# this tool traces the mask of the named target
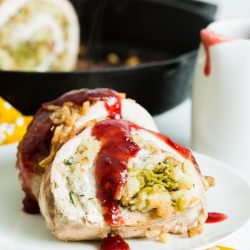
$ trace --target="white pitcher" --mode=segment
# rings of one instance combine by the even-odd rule
[[[201,43],[196,64],[194,77],[192,97],[193,104],[192,111],[192,143],[195,150],[205,153],[228,163],[241,171],[250,173],[250,20],[232,20],[228,21],[222,21],[213,23],[206,29],[201,32]]]

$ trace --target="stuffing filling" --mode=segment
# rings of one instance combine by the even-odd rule
[[[121,206],[132,211],[153,212],[160,217],[167,218],[176,213],[185,211],[185,209],[194,205],[198,199],[194,191],[197,178],[198,178],[192,163],[188,160],[180,161],[175,158],[170,152],[166,152],[157,147],[153,142],[143,140],[141,137],[136,136],[136,141],[142,149],[138,157],[142,160],[135,159],[130,162],[128,170],[128,180],[120,200]]]
[[[175,212],[182,212],[194,202],[196,201],[196,198],[192,196],[191,190],[195,187],[195,183],[193,182],[192,177],[188,172],[188,162],[183,163],[175,160],[173,157],[169,156],[164,161],[160,162],[151,168],[141,169],[143,170],[137,170],[134,168],[130,168],[128,174],[128,181],[120,201],[122,206],[131,210],[138,210],[144,212],[155,211],[158,216],[163,217],[169,217]]]

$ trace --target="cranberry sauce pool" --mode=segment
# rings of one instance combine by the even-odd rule
[[[111,236],[111,234],[109,234],[108,237],[103,240],[101,245],[100,250],[130,250],[129,246],[119,235]]]
[[[208,219],[207,217],[206,223],[216,223],[221,222],[227,219],[228,217],[228,216],[222,213],[214,212],[209,212],[208,215]]]
[[[207,77],[210,74],[211,70],[211,64],[210,47],[230,40],[232,40],[231,39],[225,36],[219,35],[207,29],[203,29],[201,32],[201,40],[203,44],[205,50],[206,56],[206,60],[204,69],[204,73]]]
[[[93,127],[92,134],[102,143],[100,151],[97,156],[96,161],[95,171],[97,187],[97,196],[101,203],[103,208],[104,217],[107,224],[111,226],[121,225],[123,222],[117,202],[123,188],[127,181],[127,164],[130,158],[135,156],[140,149],[138,145],[134,142],[130,132],[131,130],[131,123],[121,120],[114,120],[110,119],[98,123]]]
[[[32,203],[35,207],[36,200],[31,191],[32,179],[33,173],[40,174],[44,173],[44,168],[39,167],[39,162],[49,155],[51,146],[51,140],[54,134],[55,126],[50,118],[52,111],[47,110],[42,106],[35,115],[33,120],[19,146],[18,159],[18,166],[20,170],[20,175],[23,185],[22,187],[26,195],[26,197],[23,202],[25,212],[29,213],[30,209],[30,205],[25,206]],[[67,102],[72,102],[77,107],[81,107],[84,102],[89,101],[91,102],[100,100],[104,101],[106,109],[109,115],[109,118],[121,118],[121,99],[119,95],[116,91],[109,89],[97,89],[93,90],[83,89],[68,92],[57,99],[47,104],[60,106]]]

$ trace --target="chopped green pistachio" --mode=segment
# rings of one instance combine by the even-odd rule
[[[159,163],[154,169],[144,169],[140,171],[139,172],[136,177],[140,183],[141,188],[145,187],[152,187],[156,184],[159,184],[165,187],[169,192],[178,190],[179,186],[175,179],[174,180],[173,173],[174,165],[170,162],[166,161],[166,162]]]
[[[171,203],[170,193],[176,191],[180,189],[179,183],[175,179],[173,175],[175,167],[179,166],[180,162],[175,161],[173,158],[169,157],[164,160],[164,161],[159,163],[152,169],[148,168],[139,170],[133,167],[128,170],[129,175],[134,177],[130,177],[129,185],[130,185],[126,192],[123,195],[120,201],[122,206],[130,209],[131,210],[149,211],[153,209],[157,209],[163,204],[167,204]],[[134,196],[131,196],[130,191],[132,185],[136,186],[136,180],[141,185],[136,193],[132,192]],[[179,205],[181,208],[181,203]]]

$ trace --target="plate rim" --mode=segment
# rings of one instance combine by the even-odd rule
[[[198,157],[198,166],[199,164],[199,157],[200,157],[213,162],[217,165],[220,165],[220,168],[223,168],[232,173],[235,175],[237,175],[239,179],[243,180],[246,185],[248,188],[248,192],[250,195],[250,182],[244,175],[233,168],[234,167],[230,165],[212,157],[202,153],[192,150],[196,160]],[[249,224],[250,224],[250,214],[249,212],[247,219],[234,231],[230,233],[219,239],[213,243],[208,243],[210,244],[205,245],[205,248],[209,248],[219,244],[238,234],[241,231]],[[198,247],[193,249],[191,250],[204,250],[203,247]]]

